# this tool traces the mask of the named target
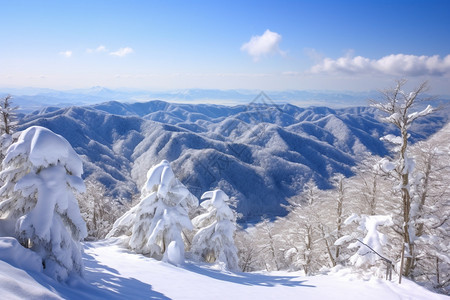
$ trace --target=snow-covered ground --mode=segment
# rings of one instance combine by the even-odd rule
[[[0,299],[148,299],[313,299],[446,299],[450,297],[433,293],[404,278],[401,285],[396,282],[389,282],[382,279],[363,280],[345,270],[330,273],[326,275],[306,277],[294,272],[250,273],[232,273],[216,269],[210,265],[189,263],[179,267],[130,252],[119,247],[112,240],[84,243],[85,282],[81,280],[73,280],[67,284],[61,284],[37,271],[19,269],[10,264],[17,264],[17,259],[9,255],[0,258]]]

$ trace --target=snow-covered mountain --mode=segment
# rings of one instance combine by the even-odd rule
[[[62,91],[58,90],[39,88],[0,88],[0,98],[11,94],[14,100],[14,104],[19,106],[21,111],[28,113],[38,109],[43,106],[54,106],[65,107],[73,105],[89,105],[109,101],[134,102],[143,102],[155,99],[172,102],[191,103],[200,103],[245,104],[257,97],[260,91],[251,90],[186,89],[176,90],[154,91],[131,89],[110,89],[100,86],[97,86],[85,89],[75,89]],[[345,107],[362,105],[366,104],[367,99],[375,97],[377,95],[375,91],[361,92],[314,91],[302,90],[289,90],[285,91],[267,91],[267,95],[276,102],[291,103],[295,103],[303,106],[316,105],[324,105],[334,107]]]
[[[22,120],[21,128],[33,125],[44,126],[65,137],[84,160],[85,176],[92,176],[107,186],[115,197],[129,198],[141,188],[150,167],[166,159],[172,162],[172,167],[177,177],[197,196],[208,190],[219,188],[238,200],[237,209],[247,220],[258,219],[262,215],[274,216],[286,213],[281,205],[286,203],[286,199],[301,192],[304,183],[312,176],[321,188],[330,187],[329,180],[334,173],[338,172],[348,176],[352,174],[352,168],[361,157],[367,154],[388,155],[388,150],[378,137],[395,132],[393,128],[379,121],[375,110],[367,107],[356,107],[344,109],[334,109],[323,107],[301,108],[290,104],[276,105],[263,96],[249,105],[225,106],[209,104],[177,104],[160,101],[153,101],[142,103],[122,103],[113,101],[87,107],[47,108],[28,115]],[[422,139],[435,132],[447,122],[448,112],[442,112],[424,120],[413,128],[412,140]]]

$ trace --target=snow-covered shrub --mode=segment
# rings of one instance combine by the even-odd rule
[[[206,211],[192,220],[193,224],[198,230],[193,239],[191,251],[196,257],[201,258],[207,262],[216,262],[222,264],[229,270],[239,270],[237,251],[234,241],[234,235],[236,228],[236,216],[226,203],[230,199],[222,190],[218,190],[210,191],[204,193],[200,199],[205,200],[200,204]]]
[[[192,230],[192,224],[188,214],[190,210],[198,206],[198,199],[190,193],[187,189],[175,176],[168,161],[163,160],[160,164],[156,165],[149,170],[147,174],[147,180],[142,190],[142,196],[140,202],[121,217],[114,224],[112,230],[108,233],[107,237],[120,236],[125,236],[125,244],[136,252],[156,257],[177,265],[184,261],[184,242],[182,236],[182,228]]]
[[[335,242],[336,245],[341,245],[347,242],[351,242],[347,248],[352,249],[357,248],[357,251],[349,259],[350,263],[355,266],[364,270],[368,270],[374,266],[379,269],[385,260],[381,259],[386,257],[383,250],[386,249],[387,243],[387,236],[379,231],[379,227],[386,226],[392,226],[393,222],[391,216],[383,215],[376,215],[372,216],[366,215],[359,216],[353,213],[350,217],[345,220],[344,224],[348,225],[353,222],[360,224],[358,228],[365,236],[361,239],[355,234],[347,235],[342,237]]]
[[[71,274],[82,275],[83,268],[80,241],[87,235],[85,223],[80,214],[78,204],[74,196],[74,192],[83,192],[85,188],[81,175],[83,171],[81,160],[66,140],[62,137],[45,128],[34,126],[22,132],[17,142],[10,146],[3,162],[3,170],[0,174],[1,180],[5,183],[0,190],[0,218],[8,220],[15,223],[15,231],[8,234],[17,238],[22,244],[27,246],[40,255],[45,273],[59,280],[65,280]]]

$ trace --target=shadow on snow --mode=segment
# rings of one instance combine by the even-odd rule
[[[213,279],[225,281],[243,285],[272,287],[278,285],[293,287],[303,286],[304,287],[316,287],[313,285],[304,284],[307,280],[294,280],[299,277],[293,276],[281,276],[267,275],[255,273],[248,273],[240,272],[236,273],[219,270],[214,270],[209,268],[205,266],[200,266],[196,264],[191,263],[187,263],[184,267],[187,271],[195,272],[195,273],[213,278]]]
[[[83,259],[85,267],[85,282],[80,283],[80,288],[76,287],[78,291],[85,289],[86,296],[85,299],[166,299],[171,299],[163,294],[153,290],[151,285],[138,280],[134,278],[125,278],[120,276],[119,272],[115,269],[99,263],[93,256],[85,253]]]

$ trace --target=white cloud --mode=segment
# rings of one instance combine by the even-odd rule
[[[401,54],[393,54],[377,59],[371,59],[360,56],[353,57],[347,56],[336,59],[326,58],[319,63],[313,66],[310,70],[311,73],[337,73],[360,74],[380,74],[400,76],[418,76],[433,75],[437,76],[446,74],[450,74],[450,54],[443,58],[438,55],[430,56],[420,56]]]
[[[73,52],[69,50],[65,51],[63,51],[59,52],[59,54],[67,58],[70,58],[72,56]]]
[[[271,31],[267,29],[262,36],[252,36],[250,40],[241,46],[241,50],[246,52],[253,57],[254,61],[259,61],[261,58],[270,54],[280,54],[284,56],[285,52],[279,49],[279,44],[281,41],[282,37],[280,34]]]
[[[86,49],[86,52],[89,53],[96,53],[107,52],[107,50],[105,46],[101,45],[96,48],[94,49]]]
[[[125,56],[134,52],[134,50],[132,48],[128,47],[123,47],[125,48],[121,48],[114,52],[110,52],[109,54],[115,56],[121,57]]]

